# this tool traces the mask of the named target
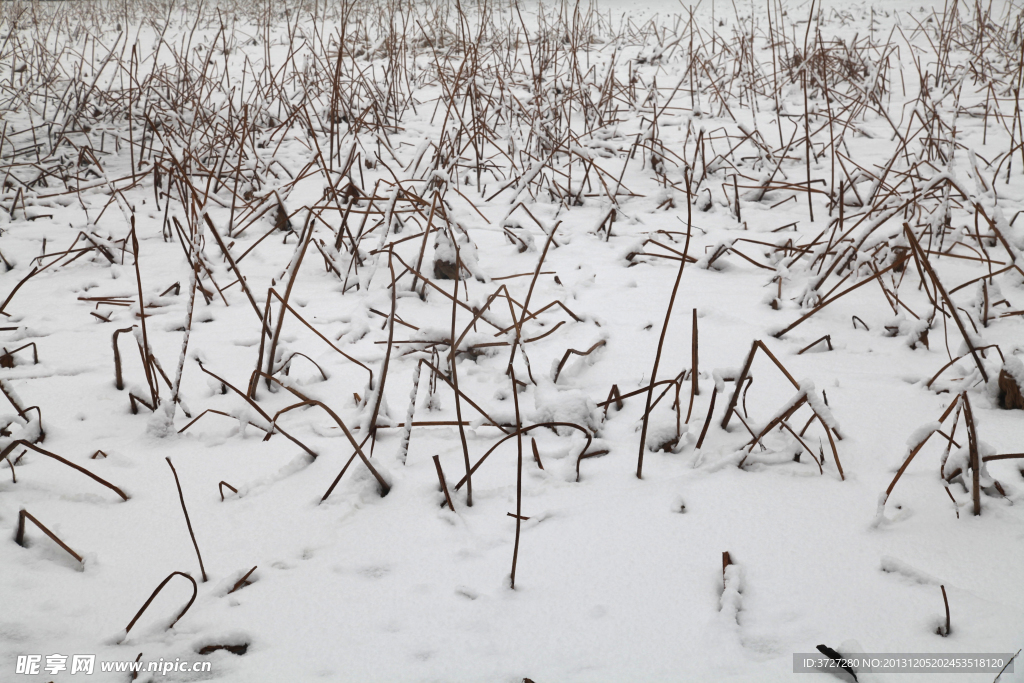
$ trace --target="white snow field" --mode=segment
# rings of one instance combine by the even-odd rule
[[[0,8],[0,645],[0,681],[535,681],[1024,681],[1024,661],[1000,670],[1024,644],[1024,172],[1024,24],[1019,2],[747,2],[566,4],[378,0],[214,3],[98,0],[90,2],[4,2]],[[868,653],[940,659],[931,673],[835,666],[834,657]],[[822,660],[811,672],[794,671],[795,653]]]

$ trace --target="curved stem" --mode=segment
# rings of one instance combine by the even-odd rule
[[[124,632],[128,633],[157,595],[170,580],[173,576],[178,575],[187,579],[192,583],[193,593],[191,598],[182,610],[169,625],[168,629],[172,628],[184,615],[189,609],[196,599],[198,591],[198,587],[196,582],[192,577],[185,573],[178,571],[174,571],[163,580],[154,591],[149,598],[127,626]]]
[[[646,406],[642,426],[636,475],[638,479],[642,479],[642,470],[653,392],[653,386],[657,378],[658,369],[672,311],[687,259],[692,231],[692,203],[689,173],[686,177],[687,199],[687,234],[683,254],[673,287],[658,345],[651,377],[651,385],[648,390],[646,401]]]

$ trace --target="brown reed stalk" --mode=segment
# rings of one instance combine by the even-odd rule
[[[331,494],[358,453],[354,451],[330,486],[322,497],[320,503],[326,500]],[[368,434],[359,445],[360,447],[365,446],[366,442],[372,437],[372,434]]]
[[[946,590],[943,584],[940,587],[943,597],[945,612],[945,626],[944,628],[940,626],[937,630],[937,634],[943,637],[947,637],[951,632],[950,610]]]
[[[234,487],[230,484],[225,481],[220,481],[218,487],[222,502],[225,500],[224,491],[225,487],[232,491],[232,492],[236,494],[238,493],[238,489]]]
[[[170,623],[167,628],[168,630],[174,626],[188,611],[196,599],[198,592],[198,587],[196,581],[188,574],[178,571],[174,571],[169,574],[157,587],[126,627],[125,632],[127,634],[167,583],[176,575],[181,576],[191,582],[193,591],[191,597],[185,606]]]
[[[313,223],[307,219],[302,241],[296,251],[290,267],[284,295],[281,299],[281,306],[271,340],[270,348],[268,353],[266,374],[272,376],[275,372],[274,366],[276,355],[276,351],[285,318],[285,311],[289,310],[288,302],[304,256],[312,239]],[[267,387],[270,388],[271,382],[267,378]],[[264,321],[269,325],[269,320]]]
[[[975,516],[981,516],[980,479],[980,470],[982,462],[979,456],[977,437],[973,412],[967,391],[962,391],[961,396],[963,403],[963,412],[968,431],[969,461],[972,472],[972,490],[973,512]]]
[[[883,500],[881,504],[883,505],[893,490],[896,484],[913,459],[921,450],[935,432],[931,431],[923,439],[913,446],[885,492]],[[953,400],[940,417],[938,423],[942,424],[957,406],[963,407],[962,395]]]
[[[646,405],[642,425],[638,456],[637,471],[636,475],[638,479],[642,479],[642,468],[648,428],[649,415],[652,407],[653,387],[657,377],[657,373],[672,311],[685,266],[692,234],[692,198],[690,177],[687,173],[686,178],[687,208],[687,231],[683,254],[670,297],[657,349],[651,376],[651,380],[646,399]]]
[[[126,502],[129,497],[119,488],[102,478],[76,464],[69,461],[49,451],[43,449],[25,440],[19,439],[13,441],[6,446],[0,454],[0,459],[6,458],[17,446],[22,446],[33,451],[54,459],[82,473],[118,494]]]
[[[439,459],[439,455],[434,455],[433,460],[438,477],[440,487],[444,494],[446,503],[451,511],[454,512],[454,507],[452,501]]]
[[[134,257],[134,266],[138,291],[138,296],[140,320],[140,324],[142,335],[143,366],[150,392],[152,407],[154,411],[159,402],[158,386],[150,359],[151,354],[146,324],[145,303],[143,297],[140,264],[140,253],[138,240],[135,231],[135,223],[133,214],[131,235]]]
[[[71,555],[80,563],[84,564],[84,558],[69,547],[51,531],[24,509],[19,510],[17,531],[15,538],[15,542],[20,546],[25,547],[25,523],[26,519],[32,521],[35,525],[64,550]]]
[[[376,424],[380,408],[384,398],[384,390],[393,347],[394,335],[394,328],[397,312],[397,284],[391,251],[388,251],[388,266],[391,278],[391,310],[388,319],[388,335],[386,353],[381,367],[379,384],[376,388],[376,396],[369,425],[371,436],[376,434]]]
[[[972,340],[962,322],[955,306],[949,296],[920,246],[909,224],[904,223],[904,232],[917,256],[919,261],[931,279],[934,285],[946,304],[949,312],[960,331],[963,338],[969,349],[981,376],[985,382],[989,381],[987,373]]]
[[[451,376],[451,383],[455,391],[456,420],[458,421],[460,440],[463,453],[466,474],[464,478],[467,484],[467,507],[473,507],[471,469],[468,445],[465,433],[465,429],[462,423],[461,394],[458,383],[457,357],[454,355],[457,349],[456,342],[456,322],[458,294],[458,285],[462,268],[461,261],[456,250],[456,275],[453,281],[452,309],[450,330],[452,347],[452,354],[449,360],[449,365]],[[450,234],[452,245],[458,245],[454,234]],[[455,486],[457,491],[459,486]]]
[[[571,355],[575,354],[584,357],[589,355],[598,349],[606,345],[607,340],[601,339],[585,351],[579,351],[575,349],[568,349],[564,354],[561,360],[557,365],[552,382],[557,383],[558,376]]]
[[[175,469],[169,457],[165,458],[172,471],[175,481],[188,530],[196,552],[200,567],[203,581],[204,583],[208,580],[197,542],[194,534],[185,503],[181,486]]]
[[[522,468],[523,460],[522,425],[518,397],[518,389],[514,369],[510,368],[510,372],[516,417],[517,461],[516,514],[515,512],[516,531],[511,573],[511,589],[514,590],[519,546],[522,517]]]
[[[249,577],[254,573],[258,566],[254,566],[244,574],[233,586],[227,593],[228,594],[233,593],[242,588],[249,585],[254,582],[247,581]]]

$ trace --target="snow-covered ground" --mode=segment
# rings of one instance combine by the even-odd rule
[[[1,343],[0,576],[0,681],[74,681],[71,655],[96,655],[94,680],[129,680],[131,674],[100,671],[103,662],[210,662],[209,672],[139,673],[137,681],[852,681],[848,673],[793,673],[794,653],[1008,653],[1024,648],[1024,461],[1007,456],[1024,452],[1024,411],[999,406],[1024,354],[1024,129],[1019,101],[1024,55],[1019,4],[725,2],[515,6],[361,1],[357,4],[183,6],[151,3],[6,3],[0,9]],[[993,681],[996,673],[858,673],[859,681]],[[66,655],[67,670],[46,670],[47,655]],[[1024,680],[1022,661],[998,680]],[[36,519],[82,559],[47,538]]]

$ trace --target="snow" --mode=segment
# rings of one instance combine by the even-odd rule
[[[1010,356],[1006,359],[1001,369],[1012,377],[1018,387],[1024,387],[1024,364],[1019,357]]]
[[[1024,289],[1017,265],[1024,245],[1024,177],[1012,145],[1020,3],[994,3],[982,55],[967,52],[976,41],[951,40],[948,78],[937,73],[936,31],[947,23],[941,2],[814,3],[781,3],[770,17],[786,25],[775,56],[768,39],[768,6],[711,0],[692,8],[674,2],[488,6],[495,24],[477,35],[482,8],[431,3],[389,5],[359,0],[340,58],[337,6],[150,7],[141,3],[43,3],[14,23],[20,3],[0,7],[0,165],[7,180],[0,192],[0,528],[0,680],[78,681],[77,674],[15,675],[18,655],[93,653],[102,661],[210,661],[210,673],[141,673],[137,681],[793,681],[792,655],[824,643],[840,652],[1011,653],[1024,646],[1024,485],[1018,459],[981,464],[982,515],[973,515],[966,417],[938,419],[963,391],[970,397],[981,456],[1021,452],[1024,412],[1001,409],[969,354],[928,381],[968,345],[914,259],[872,280],[908,248],[907,221],[953,300],[971,341],[1024,387]],[[819,78],[810,59],[790,63],[806,32],[855,70],[826,100],[819,85],[801,87],[800,72]],[[691,242],[663,345],[643,452],[639,442],[655,355],[688,231]],[[85,558],[80,563],[30,523],[23,548],[13,538],[24,509]],[[170,629],[191,596],[191,582],[175,575],[128,632],[125,628],[161,581],[177,570],[198,581],[196,600]],[[962,674],[864,674],[861,680],[968,681]],[[433,260],[463,263],[460,282],[434,278]],[[280,333],[269,382],[264,310]],[[112,489],[21,441],[58,455],[129,494],[125,502]],[[741,387],[736,381],[756,339],[787,369],[758,352]],[[948,591],[953,629],[945,639],[934,631],[944,613],[940,584]],[[911,449],[930,437],[887,497],[884,493]],[[751,444],[752,434],[799,403],[785,423]],[[114,387],[112,334],[118,337],[124,390]],[[148,401],[155,391],[160,405],[131,413],[129,392]],[[146,378],[141,304],[156,388]],[[985,6],[954,4],[969,27]],[[826,300],[830,304],[779,338],[773,336]],[[378,30],[405,25],[402,50]],[[703,64],[691,93],[690,44]],[[287,313],[268,290],[292,292]],[[276,230],[279,205],[295,229]],[[693,371],[693,321],[698,325],[698,367]],[[450,359],[453,307],[459,354]],[[440,490],[435,454],[455,511]],[[999,681],[1024,680],[1023,663]]]

